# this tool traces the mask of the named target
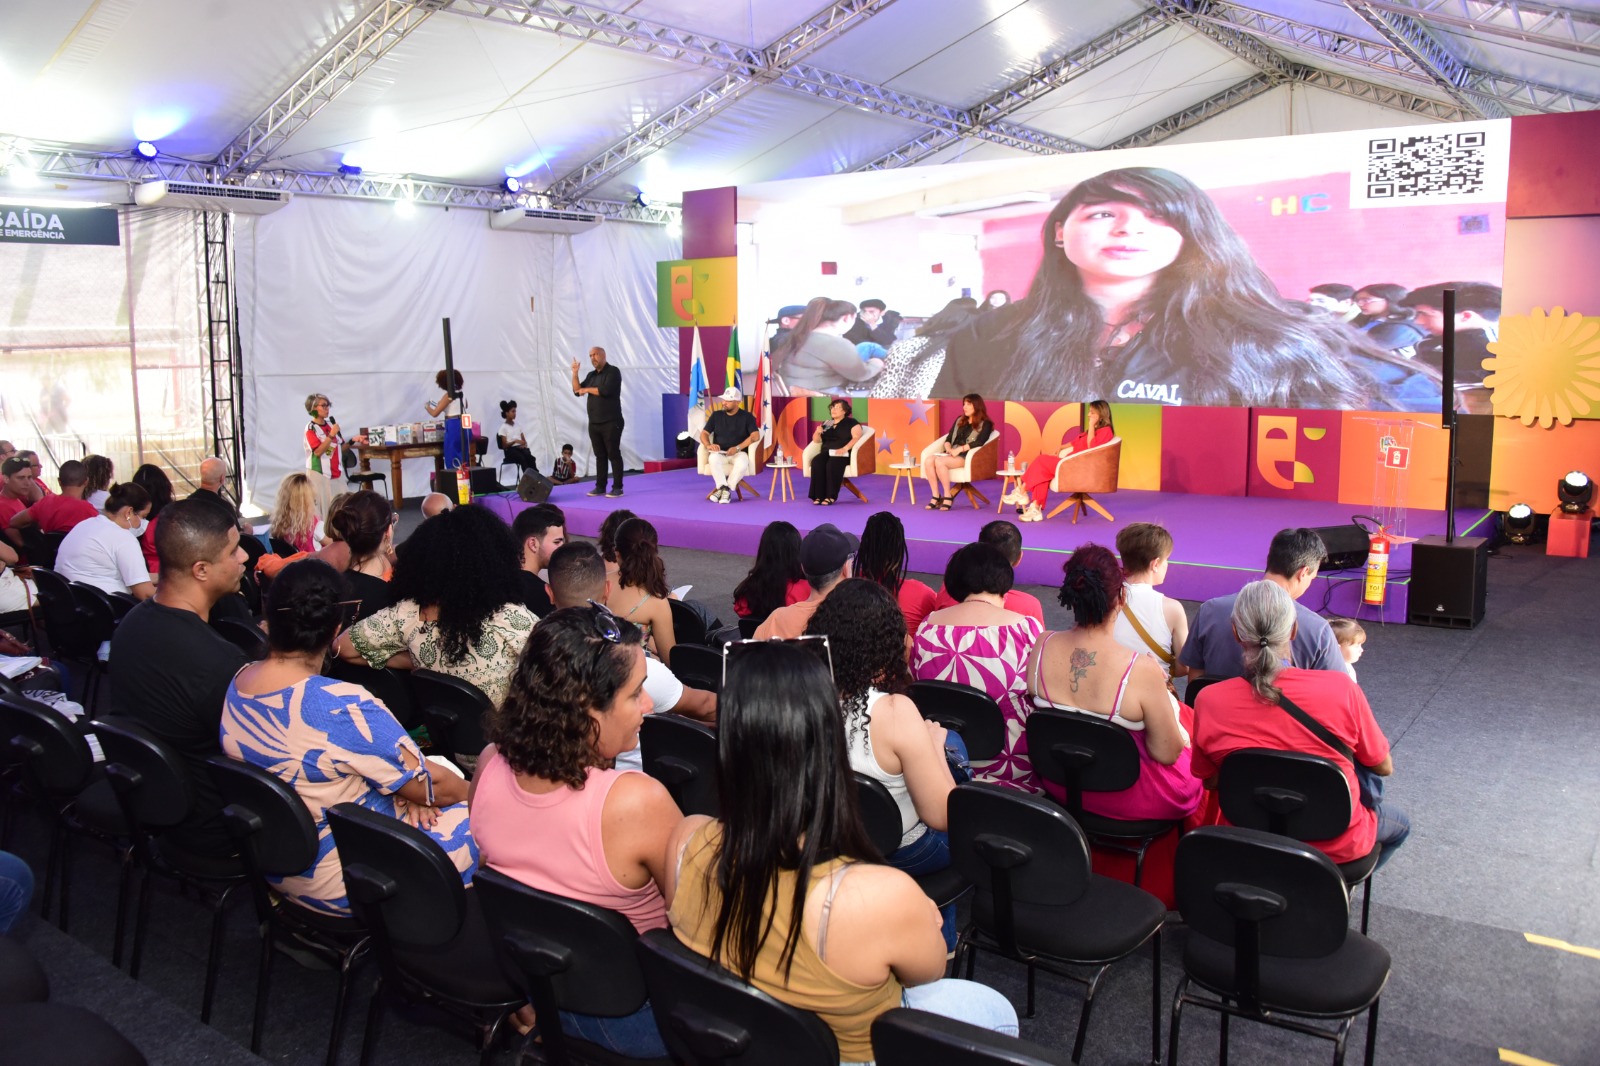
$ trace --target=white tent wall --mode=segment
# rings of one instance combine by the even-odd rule
[[[451,319],[454,364],[464,377],[469,412],[492,439],[503,398],[519,401],[519,424],[546,473],[562,442],[574,444],[581,469],[592,469],[584,402],[570,395],[571,361],[588,373],[588,347],[600,344],[623,373],[624,455],[630,468],[657,454],[661,437],[660,394],[678,389],[676,334],[654,325],[656,261],[679,257],[679,243],[658,226],[611,223],[577,236],[494,231],[483,211],[420,207],[408,219],[386,204],[303,197],[276,214],[238,221],[236,259],[245,388],[246,478],[253,502],[269,510],[281,477],[304,466],[305,397],[326,392],[347,438],[364,426],[425,420],[424,402],[438,398],[433,379],[443,365],[441,318]],[[411,460],[404,467],[406,495],[413,499],[425,492],[431,460]],[[499,457],[491,438],[489,463]]]

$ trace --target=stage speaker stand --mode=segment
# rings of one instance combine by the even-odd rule
[[[1408,590],[1406,619],[1409,624],[1455,629],[1472,629],[1485,618],[1488,538],[1459,536],[1452,541],[1443,536],[1435,535],[1422,538],[1411,545],[1411,577]]]
[[[1365,568],[1370,548],[1370,536],[1367,531],[1351,522],[1341,525],[1313,528],[1325,545],[1328,557],[1322,568],[1329,571]]]
[[[505,491],[498,481],[498,470],[485,467],[471,467],[470,472],[470,488],[474,496],[493,494]],[[431,474],[432,490],[448,496],[452,501],[457,499],[457,479],[455,470],[446,469],[441,471],[435,471]]]

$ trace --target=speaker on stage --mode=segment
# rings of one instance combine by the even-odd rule
[[[1345,570],[1365,567],[1371,541],[1368,532],[1352,522],[1342,525],[1312,528],[1322,540],[1328,553],[1328,559],[1322,566],[1323,570]]]
[[[1442,535],[1423,537],[1411,545],[1411,574],[1407,603],[1408,624],[1463,629],[1474,628],[1485,617],[1488,549],[1488,539],[1481,537],[1458,537],[1452,543]]]
[[[473,496],[497,493],[503,490],[497,479],[497,470],[483,467],[471,467],[470,472],[470,485]],[[433,490],[449,497],[453,500],[457,499],[457,479],[455,469],[436,470],[431,474]]]
[[[516,491],[521,500],[532,503],[542,503],[548,500],[553,490],[553,483],[536,469],[531,469],[523,473],[518,483]]]

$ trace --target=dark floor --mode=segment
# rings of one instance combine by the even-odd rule
[[[1491,558],[1487,619],[1473,632],[1371,626],[1360,678],[1394,747],[1396,768],[1386,797],[1408,811],[1416,828],[1406,846],[1376,879],[1371,934],[1394,955],[1393,975],[1382,1001],[1377,1057],[1385,1063],[1448,1064],[1543,1061],[1568,1066],[1600,1061],[1600,890],[1595,868],[1600,825],[1600,717],[1595,714],[1591,680],[1600,629],[1600,560],[1548,560],[1537,547],[1522,547]],[[56,998],[102,1010],[156,1062],[189,1065],[255,1062],[247,1051],[256,944],[250,908],[242,898],[231,914],[224,974],[212,1028],[197,1024],[207,923],[197,903],[160,889],[144,972],[136,983],[109,966],[115,869],[106,853],[84,845],[76,869],[72,936],[32,918],[24,935],[48,963]],[[266,1060],[311,1066],[322,1061],[335,976],[280,961],[270,1006]],[[1114,968],[1098,995],[1084,1062],[1109,1065],[1149,1061],[1149,964],[1142,956]],[[687,584],[725,620],[732,620],[731,592],[747,563],[715,552],[665,550],[670,584]],[[445,1032],[408,1023],[389,1015],[375,1062],[472,1063],[471,1045]],[[1238,1022],[1231,1028],[1235,1063],[1330,1062],[1328,1043]],[[1068,1051],[1082,1001],[1079,986],[1042,974],[1038,1016],[1021,1024],[1024,1037]],[[1185,1013],[1181,1056],[1190,1063],[1216,1060],[1217,1016],[1192,1010]],[[985,957],[976,976],[1023,1003],[1022,968]],[[345,1036],[343,1061],[355,1062],[370,973],[362,977]],[[1178,976],[1184,932],[1164,932],[1162,987],[1168,998]],[[38,864],[45,853],[42,823],[23,817],[16,849]],[[1069,621],[1049,589],[1035,588],[1053,628]],[[1588,956],[1531,943],[1525,932],[1589,948]],[[1352,1035],[1352,1062],[1360,1053],[1366,1028],[1358,1022]],[[1501,1049],[1531,1058],[1502,1059]]]

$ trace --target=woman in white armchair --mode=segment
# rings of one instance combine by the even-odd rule
[[[987,441],[994,429],[982,397],[976,393],[963,396],[963,412],[937,450],[929,453],[923,460],[922,473],[929,487],[931,498],[926,507],[930,510],[950,510],[954,500],[951,478],[951,472],[964,466],[970,453]]]
[[[1056,456],[1040,455],[1031,462],[1023,478],[1021,487],[1002,498],[1002,502],[1016,506],[1021,521],[1034,522],[1043,521],[1043,507],[1060,461],[1073,454],[1109,443],[1115,436],[1110,405],[1106,400],[1095,400],[1086,405],[1087,427],[1069,432]]]

